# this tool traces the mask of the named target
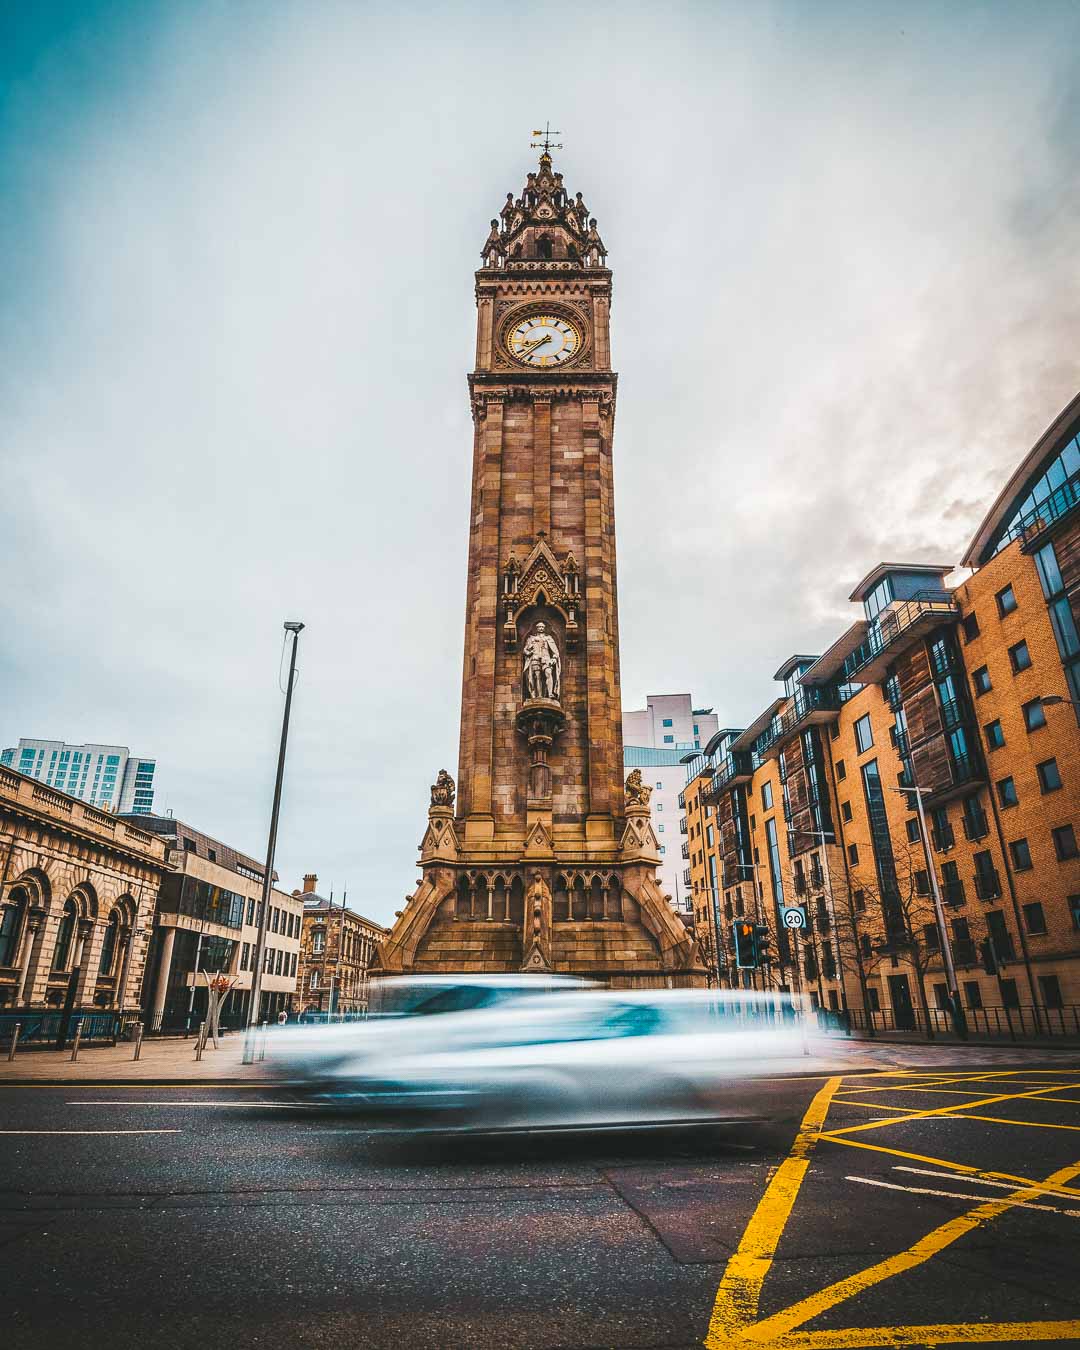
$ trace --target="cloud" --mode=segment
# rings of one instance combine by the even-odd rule
[[[956,559],[1001,482],[1075,389],[1080,287],[1073,262],[1080,143],[1071,59],[1080,23],[1073,7],[713,5],[592,7],[566,33],[495,6],[260,5],[116,6],[24,49],[0,127],[0,182],[12,206],[2,241],[13,268],[3,307],[4,566],[3,744],[25,735],[116,740],[159,758],[159,804],[253,854],[263,850],[281,698],[277,682],[282,619],[305,619],[278,867],[290,886],[308,869],[385,921],[409,888],[432,775],[456,761],[471,433],[465,381],[473,350],[472,275],[489,218],[531,165],[528,130],[549,114],[566,133],[557,164],[599,217],[616,279],[613,337],[620,382],[616,451],[624,697],[686,687],[729,722],[749,720],[771,699],[770,673],[788,653],[825,647],[850,620],[849,589],[879,559]]]

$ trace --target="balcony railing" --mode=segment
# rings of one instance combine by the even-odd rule
[[[702,801],[715,801],[723,791],[737,783],[748,781],[752,776],[752,766],[749,751],[733,751],[728,754],[716,770],[710,783],[704,786],[701,793]]]
[[[867,668],[876,661],[891,647],[904,639],[916,625],[925,628],[929,626],[928,619],[944,622],[959,618],[958,606],[950,594],[944,591],[924,590],[916,593],[911,599],[883,612],[861,645],[847,657],[842,668],[841,681],[846,682],[860,680],[866,682]]]
[[[989,833],[988,820],[985,812],[980,807],[976,807],[972,810],[968,810],[963,817],[963,829],[966,838],[973,841],[984,838]]]
[[[995,868],[991,867],[977,870],[974,875],[975,891],[978,898],[984,900],[991,900],[1000,897],[1002,893],[999,875]]]
[[[807,726],[816,722],[831,721],[838,717],[842,701],[839,691],[832,685],[802,687],[792,701],[791,707],[780,717],[776,718],[768,729],[755,741],[754,749],[760,757],[767,758],[778,752],[782,744]]]
[[[938,852],[946,852],[955,845],[955,835],[951,825],[945,823],[945,826],[932,828],[931,835],[934,849]]]
[[[954,938],[952,942],[952,951],[955,964],[963,966],[976,964],[976,952],[974,940],[967,938]]]
[[[688,841],[684,841],[681,846],[681,854],[684,860],[689,860],[690,856],[690,853]]]
[[[945,903],[955,906],[962,906],[965,902],[965,891],[964,882],[960,879],[946,880],[943,884],[942,890]]]
[[[899,757],[904,760],[909,760],[911,755],[909,738],[906,733],[893,731],[892,736],[893,744]]]
[[[679,825],[680,833],[684,835],[688,835],[688,825],[686,817],[681,817]]]
[[[1052,492],[1050,496],[1018,520],[1003,538],[999,547],[1003,547],[1014,539],[1021,538],[1023,549],[1028,550],[1047,528],[1075,508],[1080,502],[1080,473],[1076,473]]]
[[[949,731],[969,720],[969,715],[965,706],[957,700],[947,700],[941,704],[940,709],[941,722],[944,730]]]

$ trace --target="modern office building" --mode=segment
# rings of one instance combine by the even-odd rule
[[[344,901],[338,902],[317,892],[317,874],[305,874],[302,891],[292,893],[303,904],[303,927],[299,971],[293,1003],[300,1015],[348,1016],[367,1012],[370,971],[378,946],[389,930],[348,908]]]
[[[153,782],[156,760],[132,756],[127,746],[96,744],[71,744],[67,742],[21,738],[17,746],[0,750],[0,763],[94,806],[120,814],[150,814],[153,809]]]
[[[172,817],[153,815],[138,817],[139,827],[164,841],[167,872],[160,885],[143,987],[143,1011],[151,1031],[195,1027],[206,1013],[208,980],[221,976],[231,987],[222,1008],[222,1023],[235,1026],[244,1022],[253,981],[262,905],[263,864]],[[272,886],[264,950],[259,1018],[269,1021],[288,1008],[297,978],[302,922],[302,901]]]
[[[764,983],[803,990],[822,1005],[904,1028],[939,1016],[949,991],[942,945],[947,941],[957,972],[958,994],[971,1019],[1062,1028],[1080,1013],[1080,398],[1076,397],[1019,465],[981,525],[962,562],[972,573],[952,586],[948,564],[881,563],[850,594],[860,616],[821,656],[795,654],[774,673],[782,688],[745,730],[719,733],[692,758],[683,795],[689,857],[684,879],[694,895],[696,925],[721,984]],[[742,917],[768,929],[769,965],[752,971],[736,966],[732,924]],[[808,926],[789,930],[780,917],[791,906],[802,907]],[[940,889],[946,921],[944,934],[935,913],[934,886]]]
[[[692,908],[689,892],[682,881],[683,866],[687,855],[685,835],[680,834],[680,810],[678,800],[684,779],[683,764],[688,753],[701,748],[718,729],[718,718],[711,709],[694,709],[690,694],[648,695],[646,709],[622,711],[624,766],[626,773],[639,768],[645,782],[652,790],[650,801],[651,821],[659,843],[662,863],[658,873],[663,889],[679,912],[689,913]]]

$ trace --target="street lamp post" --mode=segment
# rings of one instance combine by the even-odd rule
[[[293,635],[289,672],[279,746],[275,784],[260,906],[258,934],[256,946],[248,1020],[249,1025],[257,1025],[259,1021],[263,967],[269,920],[270,900],[287,741],[295,674],[298,638],[305,625],[299,621],[286,621],[283,629]]]
[[[898,787],[889,790],[915,795],[920,834],[928,870],[948,989],[950,1018],[955,1032],[962,1039],[967,1040],[968,1030],[960,999],[951,942],[947,929],[940,887],[931,852],[931,847],[923,803],[923,790],[917,786],[902,788]]]

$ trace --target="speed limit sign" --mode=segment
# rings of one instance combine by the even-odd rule
[[[796,930],[806,928],[806,917],[802,906],[787,906],[782,908],[782,918],[785,928]]]

